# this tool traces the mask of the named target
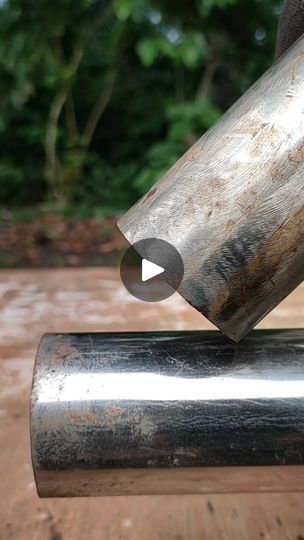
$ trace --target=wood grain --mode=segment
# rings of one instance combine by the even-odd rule
[[[45,271],[1,271],[0,276],[0,473],[0,539],[41,540],[233,540],[261,539],[268,540],[304,540],[303,494],[293,494],[162,496],[40,500],[36,493],[30,464],[28,413],[32,369],[35,350],[41,335],[46,331],[146,330],[211,328],[210,324],[177,295],[159,304],[148,304],[135,300],[127,294],[120,283],[118,271],[107,269],[68,269]],[[263,321],[262,327],[304,327],[304,286],[302,285]]]

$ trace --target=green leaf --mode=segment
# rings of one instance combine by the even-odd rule
[[[142,39],[137,45],[136,50],[144,66],[149,67],[153,64],[158,55],[159,51],[159,49],[157,41],[153,39]]]
[[[124,21],[128,19],[131,16],[133,4],[132,6],[132,0],[114,0],[113,5],[113,9],[115,14],[118,19]]]
[[[186,37],[179,47],[180,53],[180,57],[183,63],[190,69],[199,66],[202,61],[206,55],[208,50],[207,42],[204,37],[201,33],[196,32],[188,35]]]

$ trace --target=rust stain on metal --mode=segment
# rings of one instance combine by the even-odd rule
[[[292,87],[294,86],[296,79],[296,74],[298,63],[304,59],[304,52],[300,52],[294,59],[291,64],[291,83]]]
[[[210,306],[208,312],[208,317],[211,317],[222,322],[223,313],[228,309],[232,311],[237,309],[241,305],[245,305],[249,299],[256,297],[256,303],[259,303],[260,294],[265,292],[265,287],[271,283],[272,287],[275,286],[275,276],[282,266],[285,258],[297,252],[304,242],[304,205],[291,217],[286,219],[276,230],[265,245],[262,252],[257,253],[250,262],[250,263],[235,273],[229,281],[227,285],[215,299]],[[240,278],[244,278],[241,282],[241,295],[240,292]]]
[[[55,352],[55,357],[63,360],[67,359],[71,359],[76,357],[79,356],[79,352],[76,348],[66,344],[63,344],[59,346]]]
[[[55,344],[54,350],[52,354],[51,361],[52,365],[58,365],[65,362],[66,361],[72,360],[79,357],[80,356],[79,351],[68,342],[63,343]],[[48,355],[47,351],[41,351]]]
[[[292,152],[289,152],[288,157],[291,162],[296,164],[297,165],[301,164],[302,161],[303,163],[304,157],[304,141],[302,140],[296,147]]]
[[[120,416],[125,412],[123,408],[118,406],[110,406],[108,410],[108,414],[113,417]]]
[[[149,191],[144,200],[145,201],[149,199],[154,196],[157,190],[158,189],[154,188],[153,189]]]
[[[81,413],[77,413],[74,411],[69,414],[70,421],[80,424],[88,424],[89,426],[94,425],[100,425],[101,421],[101,418],[97,415],[93,413],[88,411]]]

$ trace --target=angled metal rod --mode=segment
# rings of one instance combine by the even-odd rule
[[[178,292],[192,305],[233,340],[238,341],[245,335],[304,279],[304,186],[303,182],[304,160],[304,116],[303,112],[304,94],[304,35],[205,135],[194,145],[142,199],[118,221],[119,228],[131,244],[147,238],[158,238],[172,244],[182,256],[185,272]],[[149,259],[149,253],[140,254]]]

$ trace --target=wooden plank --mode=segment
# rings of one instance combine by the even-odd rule
[[[42,500],[37,497],[31,469],[29,445],[29,397],[34,354],[40,337],[46,331],[149,330],[211,328],[210,324],[176,295],[158,304],[148,304],[132,299],[122,287],[117,270],[105,269],[62,269],[64,270],[0,271],[0,452],[0,539],[61,540],[228,540],[242,539],[283,540],[304,540],[303,494],[240,495],[122,497],[108,498]],[[304,285],[302,285],[261,323],[261,327],[304,327]]]

